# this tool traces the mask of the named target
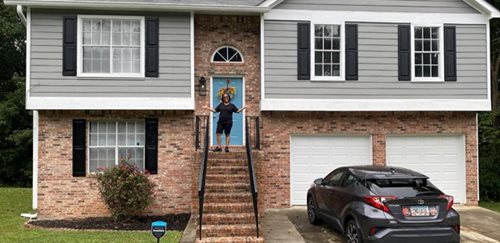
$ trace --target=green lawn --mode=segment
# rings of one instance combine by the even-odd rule
[[[479,202],[479,206],[482,207],[498,212],[500,212],[500,202],[481,202],[483,201]]]
[[[46,242],[48,243],[65,242],[125,242],[129,243],[134,242],[156,242],[156,240],[149,232],[91,232],[73,231],[35,230],[25,228],[24,224],[27,220],[20,217],[20,213],[27,213],[32,212],[31,207],[31,199],[32,193],[31,189],[19,188],[0,188],[0,242]],[[161,242],[167,243],[179,242],[183,232],[168,232]]]

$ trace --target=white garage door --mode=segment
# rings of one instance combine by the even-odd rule
[[[437,135],[435,136],[387,136],[386,148],[387,165],[404,167],[424,174],[428,176],[433,184],[445,193],[454,196],[456,203],[465,203],[466,198],[465,173],[465,150],[464,137],[461,135]]]
[[[371,140],[369,136],[291,136],[291,163],[290,167],[291,171],[290,183],[291,187],[291,205],[306,205],[306,194],[308,189],[315,179],[325,177],[328,173],[341,166],[356,165],[363,165],[372,164]]]

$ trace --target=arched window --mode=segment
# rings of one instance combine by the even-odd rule
[[[212,57],[212,62],[217,62],[236,63],[242,63],[243,61],[243,57],[240,52],[240,51],[233,47],[229,46],[225,46],[220,48],[216,51],[215,52]]]

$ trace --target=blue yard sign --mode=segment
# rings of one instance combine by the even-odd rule
[[[157,221],[152,223],[151,228],[152,235],[156,238],[157,238],[157,242],[160,242],[160,238],[164,236],[166,233],[167,227],[167,223],[162,221]]]

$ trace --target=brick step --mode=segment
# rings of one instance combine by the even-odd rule
[[[205,195],[207,195],[211,193],[231,193],[246,192],[250,192],[250,187],[249,183],[213,183],[207,182],[205,186]]]
[[[214,174],[244,174],[248,175],[248,168],[245,164],[245,166],[227,165],[209,165],[207,168],[207,173]]]
[[[228,158],[224,159],[209,159],[208,164],[208,166],[243,166],[247,167],[248,165],[246,160],[242,159],[233,159]]]
[[[255,236],[253,237],[210,237],[202,238],[202,241],[198,238],[195,243],[263,243],[265,242],[263,237],[256,238],[258,237]]]
[[[205,237],[226,237],[237,236],[256,237],[256,228],[255,224],[240,224],[236,225],[203,225],[201,233],[202,239]],[[200,235],[199,229],[197,229],[197,235]]]
[[[235,174],[237,175],[227,174],[207,174],[206,177],[206,182],[209,183],[226,183],[230,184],[235,183],[250,183],[249,178],[248,180],[249,175],[244,175]]]
[[[204,208],[204,213],[210,214],[219,213],[253,213],[253,204],[250,202],[245,202],[243,203],[239,202],[237,203],[205,203]]]
[[[255,223],[255,218],[254,213],[225,213],[223,214],[204,214],[203,217],[203,224],[206,225],[226,225],[230,224],[234,225],[239,224],[250,224]]]
[[[206,193],[205,196],[205,202],[208,203],[237,203],[239,202],[244,203],[248,203],[252,202],[252,194],[249,192],[229,192],[225,193]]]
[[[214,159],[239,159],[246,160],[247,158],[246,152],[229,152],[227,153],[223,151],[224,152],[209,152],[208,156],[209,158],[209,160]]]

